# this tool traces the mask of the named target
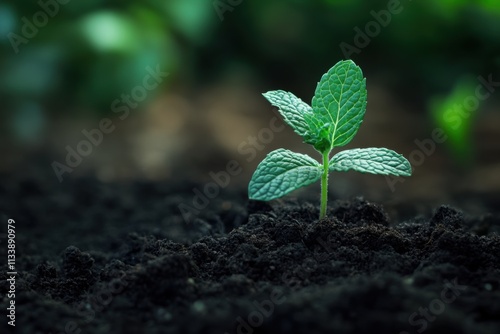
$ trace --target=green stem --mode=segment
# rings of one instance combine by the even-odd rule
[[[321,202],[320,215],[320,219],[324,218],[326,216],[326,212],[328,195],[328,186],[329,164],[329,152],[324,152],[323,155],[323,172],[321,178]]]

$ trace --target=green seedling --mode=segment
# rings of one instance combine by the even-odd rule
[[[305,143],[312,145],[322,155],[322,164],[309,156],[284,149],[278,149],[270,153],[258,166],[249,183],[249,199],[268,201],[281,197],[299,188],[315,182],[321,178],[321,200],[320,219],[326,216],[328,188],[328,176],[330,171],[344,171],[353,170],[361,172],[386,175],[411,176],[411,166],[407,159],[394,151],[384,148],[368,148],[345,150],[336,154],[330,159],[333,148],[343,146],[350,142],[360,127],[365,113],[367,100],[366,81],[361,70],[353,61],[348,60],[339,62],[323,75],[317,86],[311,107],[291,93],[279,90],[262,94],[273,106],[277,107],[284,120],[303,138]]]

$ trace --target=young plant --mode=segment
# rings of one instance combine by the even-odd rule
[[[365,113],[367,100],[366,81],[360,68],[351,60],[339,62],[323,75],[317,86],[311,107],[291,93],[279,90],[262,94],[273,106],[277,107],[286,122],[303,138],[305,143],[311,144],[322,155],[322,164],[307,155],[297,153],[284,149],[279,149],[272,152],[259,164],[249,183],[249,199],[268,201],[281,197],[301,187],[309,185],[321,178],[321,200],[320,219],[325,217],[326,213],[328,189],[328,172],[355,170],[360,172],[386,175],[411,176],[411,165],[402,155],[385,148],[369,148],[345,150],[336,154],[330,159],[332,148],[343,146],[350,142],[360,127]]]

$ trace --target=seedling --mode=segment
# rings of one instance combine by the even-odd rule
[[[262,95],[274,106],[277,107],[286,122],[303,138],[305,143],[311,144],[322,156],[322,164],[309,156],[284,149],[278,149],[270,153],[258,166],[249,184],[249,199],[268,201],[281,197],[301,187],[309,185],[321,178],[321,198],[320,219],[326,216],[329,172],[355,170],[360,172],[387,175],[411,176],[411,166],[407,159],[394,151],[384,148],[368,148],[345,150],[336,154],[330,159],[333,148],[343,146],[350,142],[360,127],[365,113],[367,100],[366,81],[360,68],[351,60],[339,62],[323,75],[317,86],[311,107],[291,93],[280,90],[267,92]]]

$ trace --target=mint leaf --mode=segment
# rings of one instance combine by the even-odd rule
[[[364,79],[361,69],[350,60],[339,62],[323,75],[317,86],[312,102],[313,111],[316,116],[323,123],[330,123],[329,140],[331,144],[330,149],[337,146],[342,146],[350,142],[353,137],[357,132],[365,114],[367,97],[366,86],[366,79]]]
[[[323,152],[331,147],[329,132],[330,124],[323,124],[316,116],[310,106],[292,93],[280,90],[264,93],[263,96],[274,106],[278,108],[278,110],[286,122],[288,124],[293,128],[295,132],[303,138],[305,143],[313,145],[319,152]]]
[[[360,172],[387,175],[406,176],[410,176],[412,172],[411,166],[408,160],[394,151],[384,148],[366,148],[362,149],[355,149],[342,151],[333,156],[329,163],[329,171],[343,171],[354,170]]]
[[[316,181],[321,177],[322,167],[316,160],[306,155],[297,153],[283,149],[278,149],[268,154],[264,160],[259,164],[249,184],[248,190],[250,199],[267,201],[281,197],[299,188],[310,184]]]
[[[304,116],[309,115],[312,120],[313,117],[312,108],[306,103],[292,93],[281,90],[275,90],[277,91],[272,91],[262,94],[273,106],[277,107],[287,124],[289,124],[294,130],[298,134],[303,137],[310,131],[310,126]]]

